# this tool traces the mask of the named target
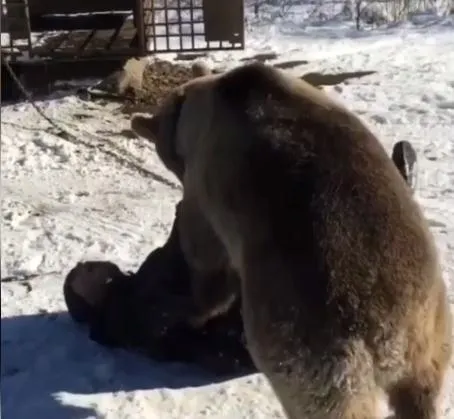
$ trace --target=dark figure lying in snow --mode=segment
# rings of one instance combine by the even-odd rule
[[[243,339],[242,322],[239,302],[225,315],[212,320],[201,330],[192,329],[178,319],[178,313],[182,312],[190,294],[190,283],[191,275],[181,250],[177,225],[180,207],[177,203],[175,220],[169,238],[165,244],[151,252],[135,274],[121,272],[117,265],[104,261],[91,261],[79,263],[67,275],[64,285],[64,297],[70,314],[77,323],[88,324],[90,338],[106,346],[127,348],[161,361],[194,363],[218,374],[231,374],[244,370],[254,369]]]
[[[64,283],[64,297],[70,314],[76,322],[88,325],[91,339],[107,346],[128,348],[161,361],[194,363],[217,374],[231,374],[255,370],[245,344],[240,308],[241,304],[238,300],[227,312],[212,319],[200,329],[193,328],[179,318],[179,313],[183,312],[191,292],[191,273],[182,252],[177,224],[181,208],[178,203],[176,210],[176,216],[169,238],[163,246],[152,251],[136,273],[125,274],[113,262],[97,261],[90,261],[77,264],[68,274]],[[399,141],[393,148],[392,157],[394,162],[411,189],[415,188],[416,174],[416,154],[411,144],[406,141]]]

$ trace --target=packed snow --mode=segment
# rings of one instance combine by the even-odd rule
[[[240,419],[283,418],[282,411],[263,375],[257,374],[217,382],[194,367],[178,364],[160,364],[123,351],[108,350],[91,341],[67,316],[62,294],[62,282],[67,272],[81,259],[109,259],[125,269],[136,269],[150,251],[165,241],[174,218],[174,207],[181,194],[177,181],[160,163],[151,144],[127,135],[129,119],[118,112],[118,104],[85,101],[72,94],[58,93],[37,103],[45,113],[77,136],[81,143],[75,144],[61,138],[28,103],[3,105],[1,111],[2,264],[1,269],[1,391],[2,415],[5,419],[128,418],[236,418]],[[424,210],[436,238],[451,301],[454,306],[454,20],[435,19],[415,24],[406,23],[385,29],[356,31],[353,25],[329,24],[302,27],[297,21],[292,25],[261,25],[248,29],[246,51],[211,53],[209,63],[235,65],[242,57],[273,50],[280,55],[275,61],[306,60],[310,63],[288,70],[299,75],[311,71],[327,72],[373,70],[378,73],[325,89],[362,117],[383,142],[389,153],[396,140],[409,140],[415,148],[419,157],[417,198]],[[452,369],[443,393],[442,414],[445,419],[454,418],[454,375]],[[148,171],[139,171],[127,162],[132,162]]]

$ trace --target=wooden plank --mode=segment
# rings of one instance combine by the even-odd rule
[[[117,27],[110,38],[106,46],[106,49],[109,50],[120,32],[122,27],[123,27],[125,21],[123,21],[122,24]]]
[[[74,30],[107,29],[112,29],[121,25],[124,19],[132,13],[126,12],[123,14],[102,14],[73,16],[63,15],[56,16],[52,15],[32,15],[30,19],[30,24],[33,32],[38,32],[56,30]]]
[[[56,49],[66,40],[69,35],[69,32],[62,32],[48,37],[47,39],[40,41],[40,45],[33,45],[32,50],[33,54],[43,57],[47,57],[51,56]]]
[[[77,56],[66,51],[57,51],[52,54],[52,59],[57,62],[61,62],[63,60],[70,60],[74,61],[78,59],[89,60],[97,59],[102,60],[107,60],[119,58],[123,59],[132,57],[137,55],[137,49],[127,48],[122,48],[114,51],[110,50],[99,50],[83,51],[78,53]]]
[[[16,59],[22,55],[23,52],[24,51],[16,47],[11,48],[10,46],[4,47],[3,45],[2,47],[2,51],[1,51],[3,56],[12,61],[16,60]]]
[[[125,20],[116,37],[110,44],[110,49],[113,53],[118,50],[129,49],[131,42],[135,35],[136,31],[133,22],[129,20]]]
[[[96,30],[88,43],[82,51],[80,51],[80,55],[84,56],[85,55],[90,55],[95,52],[105,51],[107,46],[110,42],[110,39],[115,32],[115,29],[109,29],[105,30]]]
[[[30,16],[40,16],[48,14],[65,14],[88,13],[98,12],[119,11],[132,11],[133,7],[133,2],[130,0],[28,0],[30,12]]]
[[[76,55],[81,48],[88,42],[88,38],[92,36],[93,31],[89,30],[76,30],[70,32],[68,36],[54,51],[57,52],[65,52],[71,55]]]
[[[118,56],[128,57],[136,55],[138,51],[137,45],[131,46],[131,42],[135,39],[136,30],[130,21],[123,23],[121,28],[105,30],[77,31],[72,31],[53,39],[47,40],[45,44],[39,47],[35,47],[34,52],[39,56],[48,56],[55,60],[68,59],[74,59],[98,58],[108,59]]]
[[[130,44],[129,43],[130,48],[140,50],[139,36],[137,31],[136,31],[133,38],[131,39]]]

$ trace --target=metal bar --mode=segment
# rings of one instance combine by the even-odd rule
[[[194,28],[195,24],[194,19],[194,0],[190,0],[190,18],[191,36],[191,48],[194,49],[195,49],[195,37]]]
[[[26,20],[27,32],[27,40],[28,54],[31,59],[34,56],[33,51],[32,43],[31,30],[30,17],[28,0],[24,0],[24,4]]]
[[[244,0],[242,0],[241,3],[241,9],[242,23],[241,28],[242,28],[240,36],[240,41],[239,39],[242,48],[244,48],[244,21],[245,13]]]
[[[147,48],[145,36],[144,13],[143,0],[136,0],[137,4],[136,10],[137,14],[136,21],[137,29],[138,44],[139,56],[145,56],[147,52]]]
[[[180,49],[183,49],[183,32],[181,16],[182,11],[181,8],[181,0],[177,0],[178,12],[178,21],[179,33]]]
[[[166,44],[167,50],[171,51],[170,50],[169,33],[170,32],[169,28],[168,15],[168,11],[171,10],[168,6],[167,0],[164,0],[164,14],[165,18],[166,36]],[[154,34],[155,36],[157,35],[155,34]]]
[[[142,0],[144,1],[143,5],[144,9],[144,23],[145,31],[146,47],[146,51],[149,52],[151,48],[150,44],[155,42],[153,37],[154,33],[154,23],[153,21],[154,17],[153,13],[154,5],[154,0]]]
[[[197,36],[204,36],[204,33],[202,32],[198,33],[200,32],[194,32],[194,35]],[[168,36],[164,35],[157,35],[154,37],[159,38],[165,38]]]
[[[152,19],[153,37],[153,51],[157,50],[156,49],[156,20],[154,0],[152,3],[151,15]]]

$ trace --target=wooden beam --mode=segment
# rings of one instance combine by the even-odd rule
[[[133,6],[133,1],[129,0],[29,0],[30,16],[40,16],[52,14],[67,14],[90,13],[99,12],[122,11],[127,11],[132,12]]]

